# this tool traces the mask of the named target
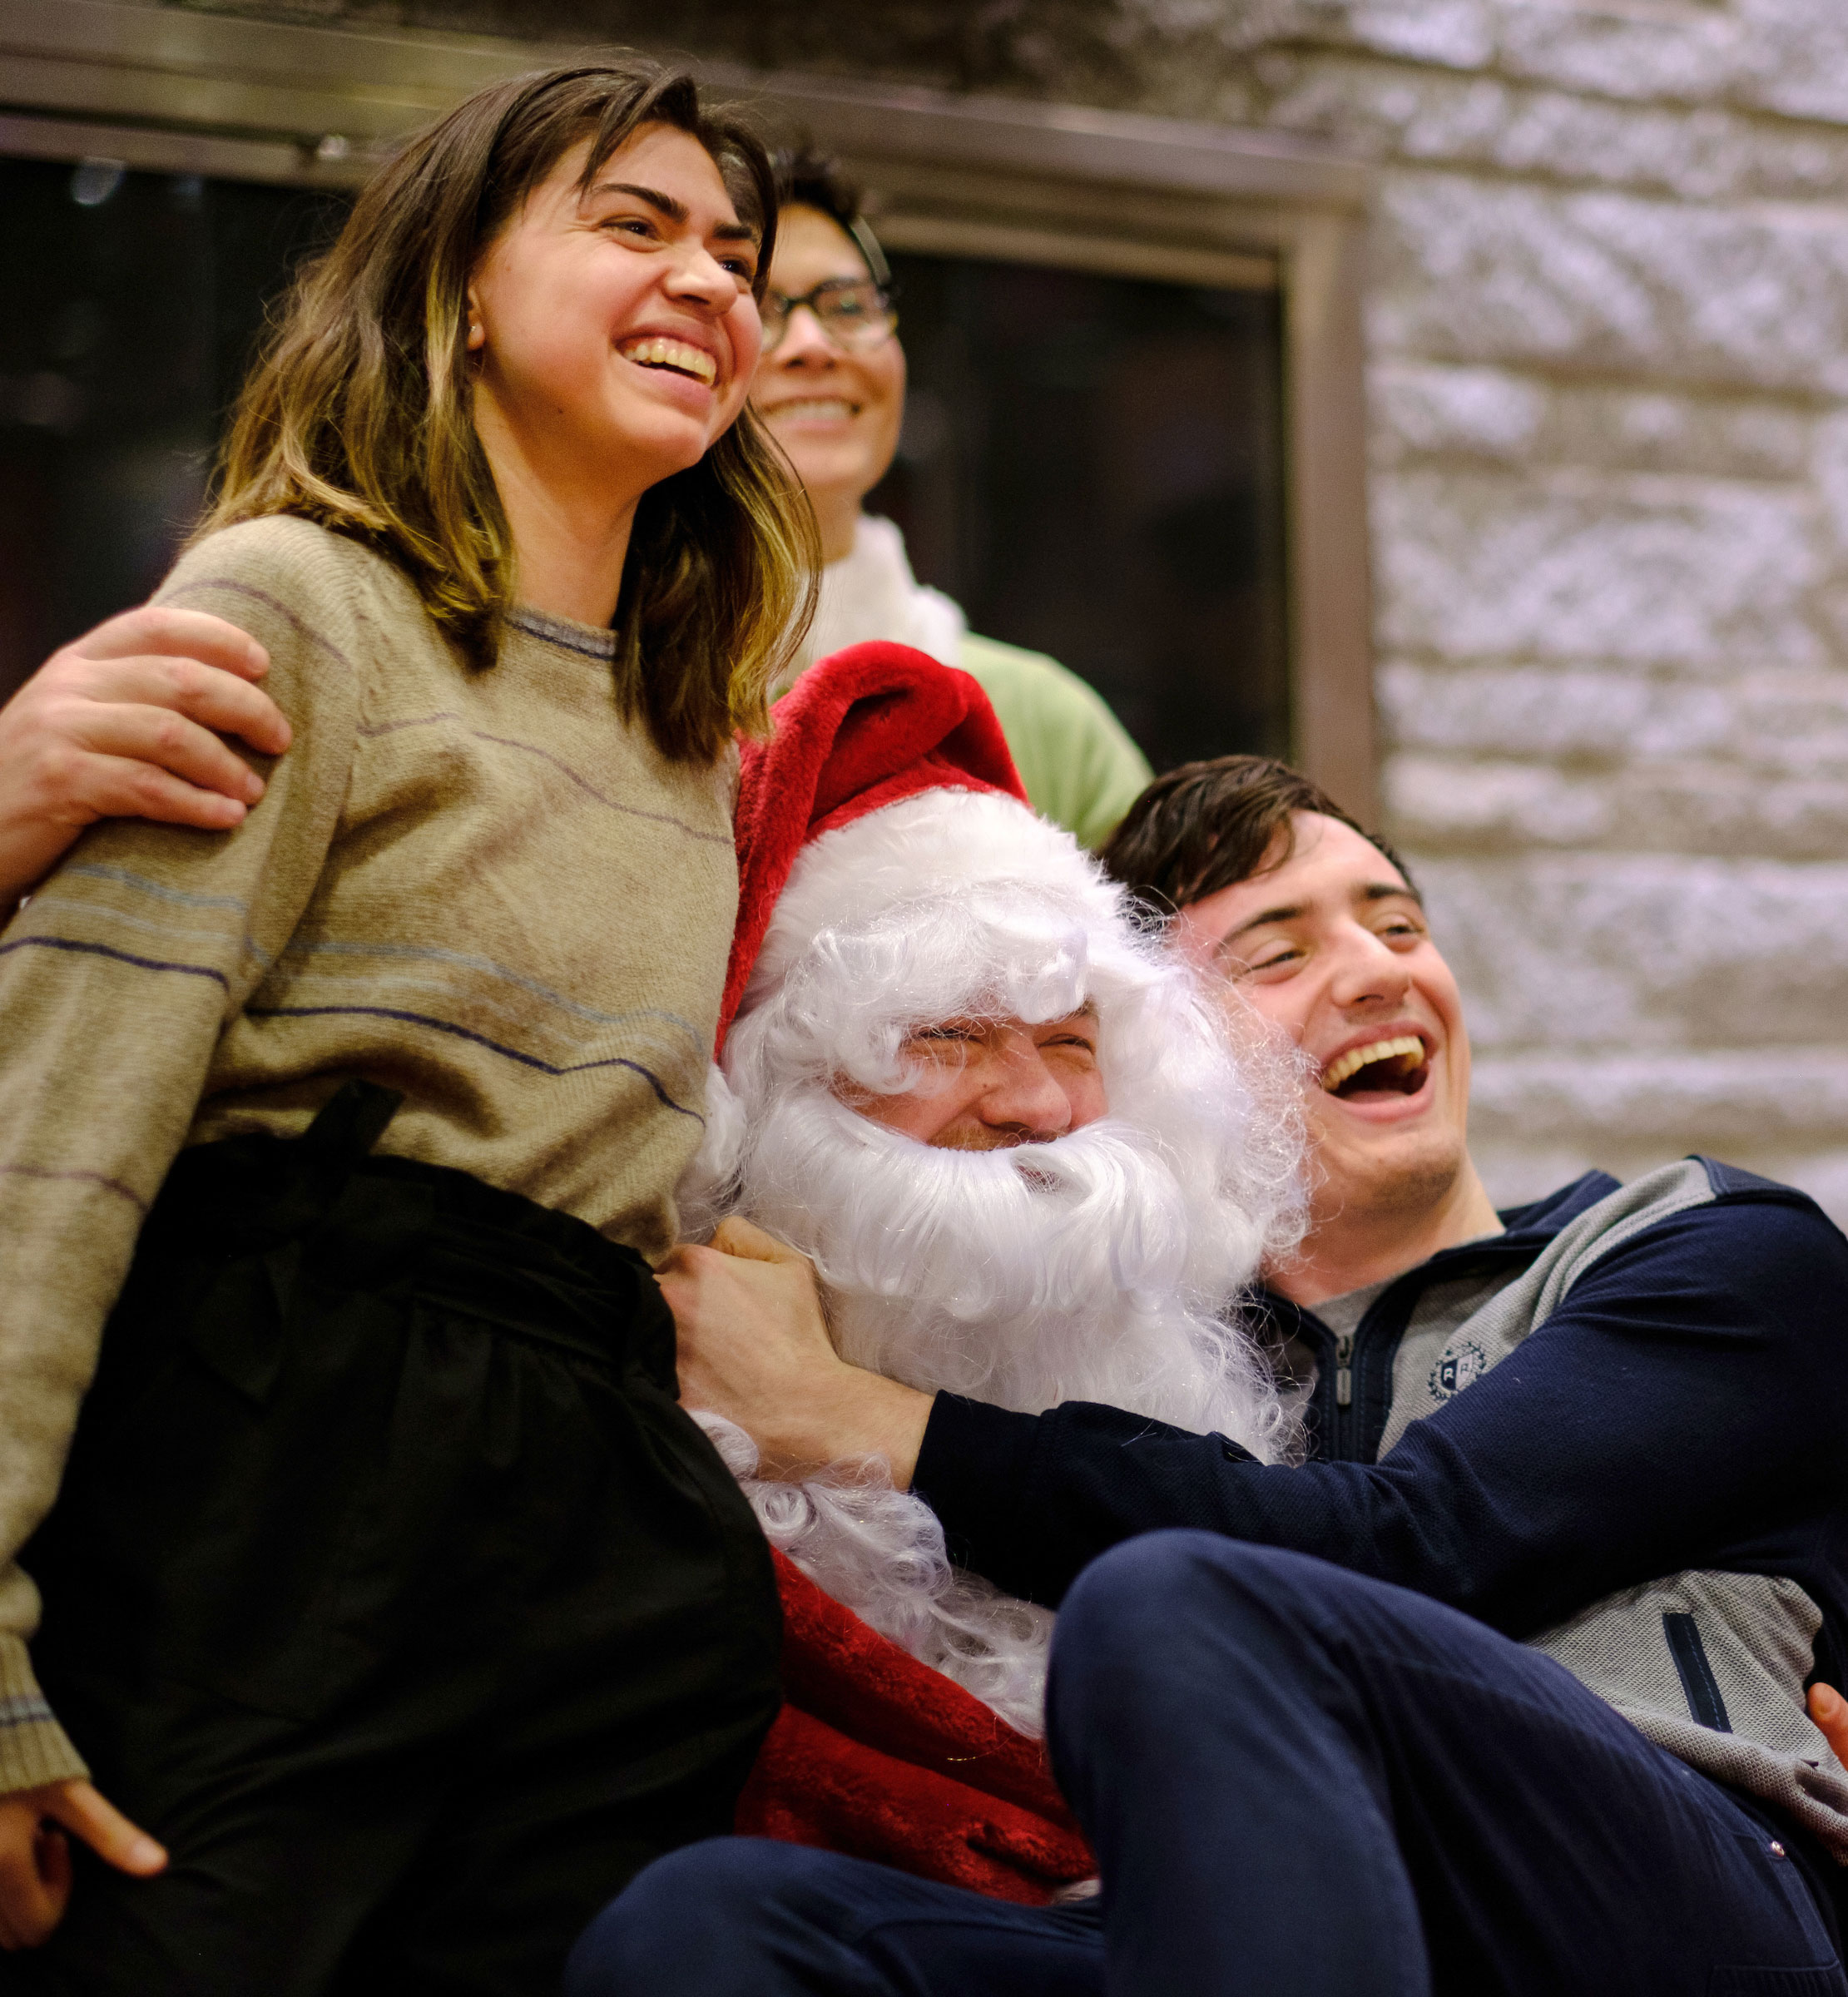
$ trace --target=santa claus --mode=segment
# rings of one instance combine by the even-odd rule
[[[840,1355],[919,1390],[967,1394],[1024,1411],[1087,1399],[1232,1439],[1266,1460],[1288,1454],[1293,1430],[1237,1307],[1261,1260],[1286,1250],[1301,1228],[1294,1079],[1286,1058],[1206,989],[1072,837],[1028,808],[985,696],[969,677],[897,646],[863,645],[815,667],[780,705],[773,741],[747,752],[739,817],[743,897],[711,1137],[686,1199],[693,1227],[739,1215],[813,1261]],[[953,1568],[935,1516],[874,1459],[820,1466],[800,1482],[756,1478],[757,1449],[738,1427],[709,1412],[704,1421],[746,1489],[770,1542],[865,1623],[1026,1733],[1038,1734],[1051,1616]],[[705,1382],[683,1377],[683,1397],[697,1409]],[[750,1247],[734,1222],[720,1245]]]

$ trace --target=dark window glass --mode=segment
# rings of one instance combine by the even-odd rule
[[[177,176],[126,172],[105,161],[66,164],[0,160],[0,696],[9,691],[59,643],[151,592],[197,515],[223,415],[235,393],[270,301],[302,254],[331,240],[345,206],[325,194]]]
[[[901,326],[913,384],[899,463],[869,503],[899,522],[919,576],[956,597],[976,632],[1052,654],[1097,686],[1157,766],[1238,749],[1288,753],[1288,681],[1283,607],[1280,312],[1274,293],[1212,290],[967,260],[899,256]],[[332,240],[346,205],[328,194],[116,168],[0,161],[0,697],[58,644],[153,590],[197,514],[222,422],[273,301],[299,260]]]
[[[1052,654],[1102,692],[1159,770],[1192,758],[1239,751],[1289,753],[1288,674],[1283,591],[1281,303],[1276,292],[1211,290],[976,260],[897,255],[899,320],[912,385],[899,461],[868,503],[901,525],[918,574],[962,603],[974,632]]]

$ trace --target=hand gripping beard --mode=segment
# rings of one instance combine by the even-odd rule
[[[846,1359],[927,1391],[949,1390],[1032,1413],[1072,1399],[1101,1401],[1196,1431],[1226,1434],[1267,1461],[1287,1454],[1293,1434],[1236,1306],[1263,1256],[1292,1242],[1301,1225],[1295,1075],[1256,1029],[1241,1038],[1161,944],[1112,909],[1107,924],[1012,885],[1003,892],[919,898],[850,932],[826,931],[735,1028],[726,1061],[745,1127],[726,1203],[810,1256],[820,1272],[836,1345]],[[800,1487],[757,1479],[749,1439],[706,1417],[772,1542],[873,1626],[1029,1732],[1039,1732],[1051,1615],[950,1567],[938,1521],[920,1500],[892,1489],[881,1464],[843,1464]],[[896,1093],[920,1082],[901,1051],[919,1026],[954,1017],[1062,1018],[1088,999],[1098,1010],[1100,1060],[1113,1114],[1058,1139],[983,1152],[934,1148],[863,1117],[839,1098],[840,1086]]]
[[[1053,1141],[981,1152],[932,1148],[860,1117],[826,1092],[804,1087],[778,1101],[760,1127],[741,1195],[749,1217],[812,1258],[824,1285],[836,1347],[848,1360],[928,1391],[947,1390],[1032,1413],[1072,1399],[1105,1401],[1177,1424],[1264,1442],[1277,1416],[1250,1343],[1215,1315],[1231,1297],[1191,1294],[1187,1278],[1194,1208],[1159,1145],[1130,1122],[1109,1118]]]

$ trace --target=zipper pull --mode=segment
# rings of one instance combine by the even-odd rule
[[[1347,1408],[1351,1405],[1353,1397],[1351,1362],[1355,1338],[1352,1331],[1338,1334],[1335,1343],[1336,1375],[1335,1380],[1335,1400],[1338,1407]]]

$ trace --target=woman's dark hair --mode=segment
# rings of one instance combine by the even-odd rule
[[[1107,873],[1162,914],[1175,911],[1286,863],[1295,850],[1292,814],[1309,811],[1336,820],[1366,838],[1411,885],[1410,873],[1397,853],[1307,778],[1279,761],[1253,756],[1233,756],[1185,764],[1160,776],[1143,792],[1097,855]]]
[[[864,192],[859,183],[849,176],[838,159],[819,151],[807,139],[779,150],[773,156],[776,196],[781,206],[803,206],[828,216],[855,242],[874,281],[889,292],[893,289],[892,270],[863,212]]]
[[[272,513],[300,514],[372,545],[406,571],[429,614],[472,666],[492,666],[517,587],[511,531],[473,418],[466,295],[472,274],[498,233],[568,151],[587,141],[585,191],[607,159],[645,125],[666,123],[696,138],[714,160],[741,218],[761,235],[756,295],[765,290],[777,215],[774,176],[764,145],[736,117],[701,107],[693,79],[640,57],[522,76],[483,90],[409,141],[364,190],[333,250],[300,275],[273,339],[245,384],[222,455],[215,500],[199,533]],[[785,670],[812,615],[820,555],[811,510],[799,481],[748,408],[696,463],[650,488],[637,509],[615,616],[617,693],[625,714],[644,721],[661,752],[677,760],[711,761],[738,729],[766,726],[766,691]]]

